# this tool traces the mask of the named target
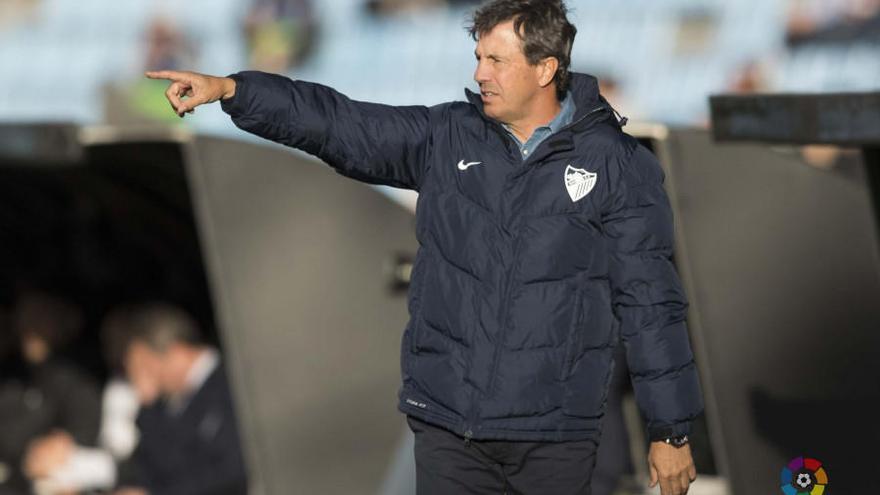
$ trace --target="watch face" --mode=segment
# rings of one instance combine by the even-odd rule
[[[681,435],[683,436],[674,437],[670,439],[670,443],[677,447],[680,447],[688,443],[688,436],[686,435]]]

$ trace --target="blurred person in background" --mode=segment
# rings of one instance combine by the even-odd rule
[[[259,70],[282,73],[290,71],[306,57],[313,44],[317,25],[310,0],[254,0],[245,22],[245,32],[250,58],[250,67]]]
[[[392,16],[406,13],[423,11],[428,10],[479,4],[481,0],[367,0],[364,5],[369,14],[377,16]]]
[[[172,69],[190,66],[196,62],[196,49],[189,39],[177,26],[171,19],[163,16],[156,16],[149,24],[146,34],[146,54],[145,67],[165,67]]]
[[[4,407],[11,400],[7,395],[11,390],[7,387],[8,383],[8,377],[12,374],[14,367],[14,361],[16,342],[10,325],[8,308],[0,305],[0,415],[5,414]],[[8,463],[12,460],[6,457],[3,445],[0,445],[0,495],[9,495],[13,492],[8,483],[12,475],[12,465]],[[0,433],[0,439],[4,436]]]
[[[631,382],[651,440],[648,458],[652,486],[659,483],[662,495],[684,495],[697,475],[687,438],[693,419],[703,411],[702,395],[685,322],[687,302],[672,260],[672,213],[663,185],[663,169],[649,150],[621,130],[625,122],[600,93],[595,76],[568,72],[575,29],[561,0],[495,0],[476,10],[470,32],[476,43],[476,79],[481,93],[466,91],[468,101],[426,106],[393,106],[355,101],[326,86],[251,70],[219,78],[193,72],[159,71],[146,73],[150,78],[171,80],[165,96],[180,118],[205,103],[218,101],[240,129],[314,154],[339,173],[357,180],[419,191],[417,233],[420,243],[409,292],[410,323],[403,334],[398,409],[405,414],[415,435],[416,484],[419,495],[459,493],[589,495],[617,338],[626,346]]]
[[[161,67],[171,69],[195,66],[199,59],[196,43],[179,28],[177,23],[166,15],[157,15],[151,19],[145,31],[143,43],[143,67]],[[108,108],[108,111],[121,112],[119,116],[107,117],[109,121],[133,124],[158,121],[172,121],[166,112],[157,112],[158,103],[164,100],[164,88],[152,81],[140,79],[130,86],[112,87],[108,93],[119,93],[114,97],[120,99],[119,104],[120,109]]]
[[[4,487],[5,493],[29,493],[31,483],[45,478],[63,462],[75,444],[94,446],[97,440],[100,409],[99,391],[95,380],[72,362],[61,357],[63,349],[79,335],[83,324],[82,312],[75,305],[61,298],[41,291],[28,290],[21,293],[14,305],[11,324],[19,343],[22,366],[17,373],[4,376],[0,386],[0,462],[10,468],[9,478]]]
[[[793,47],[814,43],[849,43],[861,41],[875,42],[880,40],[880,0],[792,0],[789,5],[786,33],[787,43]]]
[[[130,459],[120,469],[117,494],[192,495],[235,495],[247,493],[247,477],[233,404],[225,372],[217,349],[203,344],[195,321],[180,308],[162,303],[154,303],[133,308],[128,317],[130,333],[124,346],[123,361],[127,378],[133,385],[141,405],[137,418],[139,440]]]
[[[88,491],[113,489],[117,478],[117,466],[129,457],[137,441],[137,432],[135,420],[139,405],[134,389],[123,377],[122,355],[130,333],[128,308],[119,308],[112,311],[105,317],[101,330],[105,359],[111,374],[110,380],[105,384],[102,400],[100,428],[97,446],[93,447],[76,443],[68,434],[65,438],[65,445],[59,452],[52,466],[35,479],[35,489],[40,495],[75,493]]]
[[[763,60],[753,59],[746,62],[737,68],[728,82],[726,88],[730,93],[739,94],[769,93],[774,89],[770,82],[769,71],[773,60]],[[833,145],[805,145],[797,148],[804,162],[808,165],[821,170],[830,170],[838,164],[841,158],[854,158],[859,156],[861,152],[854,148],[848,149]]]
[[[369,0],[363,4],[369,14],[377,16],[391,16],[411,12],[418,12],[433,9],[444,8],[448,6],[446,0]]]
[[[27,21],[36,17],[38,12],[38,8],[43,0],[4,0],[0,2],[0,31],[8,25],[13,26],[23,21]]]
[[[745,62],[736,68],[728,80],[726,89],[730,92],[736,94],[751,94],[765,92],[769,92],[772,88],[769,80],[767,63],[757,59],[752,59]]]
[[[139,436],[136,424],[136,419],[140,404],[136,389],[127,378],[124,360],[129,341],[133,333],[131,322],[134,306],[122,306],[111,310],[103,320],[101,337],[105,360],[110,371],[110,377],[104,388],[101,427],[99,434],[99,443],[113,458],[117,463],[128,459],[136,446]]]

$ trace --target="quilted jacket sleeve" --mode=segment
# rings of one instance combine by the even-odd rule
[[[704,410],[699,380],[689,340],[686,318],[688,303],[672,260],[673,236],[673,217],[668,198],[663,186],[665,175],[654,155],[643,146],[638,145],[627,163],[622,163],[616,177],[611,177],[610,203],[603,217],[603,227],[609,247],[610,263],[609,267],[613,310],[619,323],[620,337],[625,345],[630,374],[640,412],[647,422],[649,436],[653,439],[689,433],[692,420]]]
[[[341,174],[363,182],[419,190],[430,143],[430,109],[423,106],[394,106],[355,101],[327,86],[288,78],[283,76],[256,71],[244,71],[228,76],[236,80],[236,91],[232,98],[220,101],[223,111],[230,115],[235,125],[243,130],[276,142],[300,149],[323,160]]]

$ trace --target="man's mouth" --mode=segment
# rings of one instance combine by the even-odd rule
[[[497,96],[497,93],[490,91],[481,91],[481,95],[483,98],[487,98]]]

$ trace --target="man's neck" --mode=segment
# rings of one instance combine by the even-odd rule
[[[561,104],[554,94],[551,98],[546,98],[545,101],[537,102],[533,110],[521,119],[506,123],[509,130],[523,143],[527,141],[537,128],[548,125],[554,119],[561,109]]]

